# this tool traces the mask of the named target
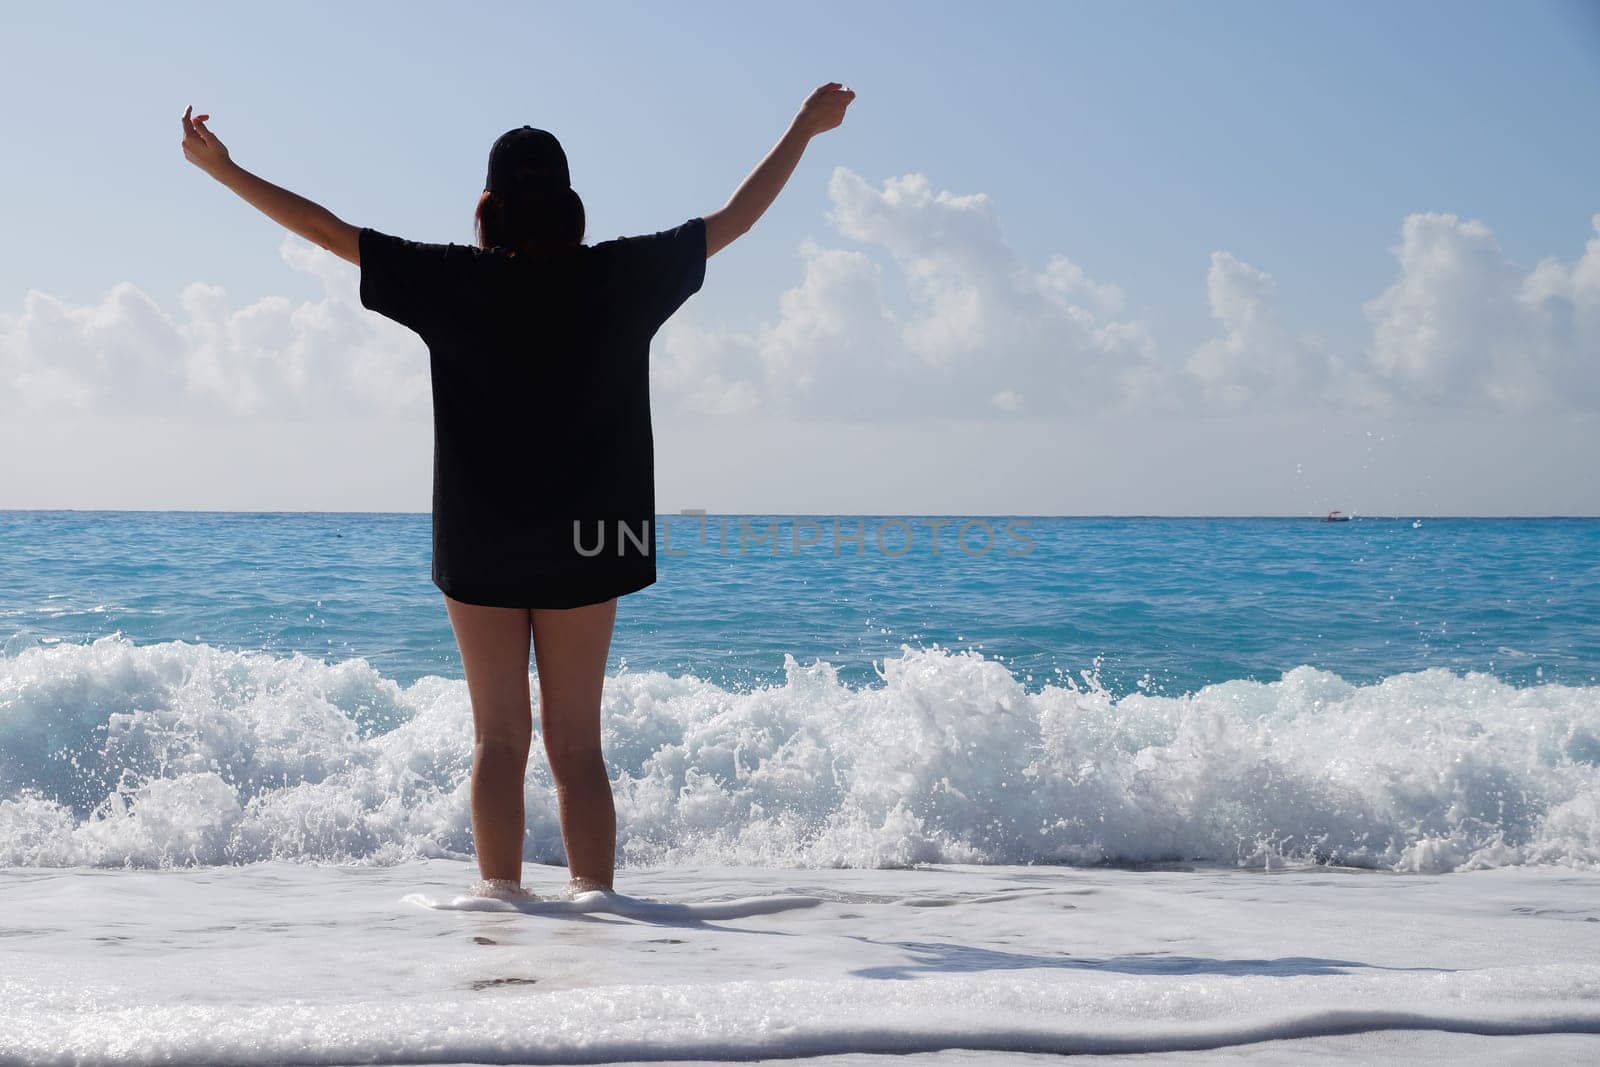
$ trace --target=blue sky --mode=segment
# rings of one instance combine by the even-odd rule
[[[492,138],[523,121],[554,130],[566,146],[594,239],[662,228],[720,205],[816,83],[840,79],[860,94],[845,127],[815,142],[781,201],[749,236],[713,262],[692,314],[702,330],[759,331],[801,279],[803,241],[847,251],[870,247],[829,222],[831,173],[842,166],[872,186],[912,173],[954,196],[983,193],[1016,260],[1038,269],[1056,254],[1122,293],[1122,314],[1180,361],[1218,332],[1206,271],[1219,250],[1272,277],[1274,316],[1335,352],[1359,354],[1376,344],[1365,306],[1395,282],[1401,223],[1415,212],[1484,222],[1508,263],[1527,273],[1546,257],[1576,263],[1600,208],[1600,140],[1590,135],[1600,107],[1600,5],[1569,4],[1188,4],[452,5],[364,4],[251,6],[8,5],[0,19],[8,149],[0,160],[0,217],[11,253],[0,260],[0,314],[18,314],[28,289],[85,307],[130,282],[165,310],[195,281],[221,287],[235,306],[271,297],[308,302],[323,293],[316,273],[286,268],[280,230],[182,160],[177,115],[192,102],[246,168],[321,202],[349,221],[420,239],[470,241],[470,215]],[[875,251],[889,307],[915,299],[888,243]]]

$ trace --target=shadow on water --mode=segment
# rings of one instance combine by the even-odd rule
[[[855,969],[851,974],[865,978],[908,979],[922,973],[965,973],[990,970],[1061,969],[1097,970],[1142,975],[1212,974],[1273,977],[1345,974],[1360,970],[1373,970],[1446,973],[1454,969],[1430,967],[1390,967],[1354,961],[1311,957],[1248,958],[1230,959],[1173,955],[1165,953],[1136,953],[1102,958],[1027,954],[949,943],[879,941],[864,937],[853,938],[864,943],[902,949],[912,958],[908,963]]]

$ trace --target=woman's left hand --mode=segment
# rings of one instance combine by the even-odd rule
[[[215,178],[232,164],[228,150],[216,136],[206,128],[205,122],[210,116],[205,114],[191,117],[192,105],[187,107],[182,117],[184,135],[181,145],[185,158]]]

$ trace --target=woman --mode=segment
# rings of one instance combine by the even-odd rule
[[[600,698],[618,598],[655,581],[653,459],[648,390],[648,344],[658,327],[702,284],[706,260],[749,229],[783,189],[811,137],[839,125],[854,93],[830,82],[810,93],[782,137],[721,208],[667,231],[584,246],[584,206],[571,187],[564,151],[552,135],[524,125],[496,140],[476,210],[476,245],[418,243],[344,222],[324,208],[243,170],[191,107],[182,115],[184,157],[283,226],[360,267],[361,304],[416,331],[429,346],[434,416],[433,581],[443,594],[466,674],[475,730],[470,818],[482,879],[475,891],[508,898],[533,896],[521,887],[524,779],[532,732],[528,666],[530,639],[537,667],[542,734],[558,795],[562,831],[571,878],[566,893],[612,888],[616,817],[601,747]]]

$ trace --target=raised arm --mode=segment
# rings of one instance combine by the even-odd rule
[[[706,231],[706,250],[708,258],[750,229],[772,204],[787,182],[812,137],[841,125],[846,109],[856,94],[839,83],[830,82],[814,90],[807,98],[781,138],[743,182],[723,207],[704,216]]]
[[[346,223],[318,204],[264,180],[232,162],[227,149],[204,124],[209,115],[191,116],[192,106],[183,113],[183,153],[188,160],[287,229],[359,266],[359,228]]]

